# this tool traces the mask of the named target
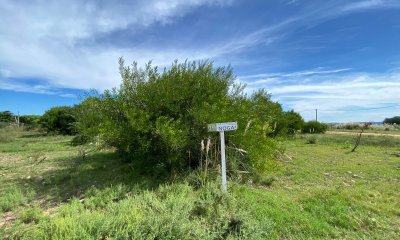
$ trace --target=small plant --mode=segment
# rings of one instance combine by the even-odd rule
[[[317,137],[314,135],[307,137],[307,144],[316,144],[317,142]]]
[[[271,187],[274,182],[275,182],[276,178],[272,176],[267,176],[263,175],[258,174],[254,175],[252,179],[253,183],[266,187]]]
[[[42,211],[40,208],[36,207],[29,207],[31,208],[24,209],[20,214],[19,218],[22,222],[26,224],[31,223],[38,223],[40,220],[42,216]]]
[[[265,187],[271,187],[275,181],[276,179],[273,177],[269,177],[262,179],[260,182],[261,185]]]
[[[326,124],[315,121],[310,121],[308,122],[307,122],[303,125],[302,130],[303,133],[309,133],[313,134],[318,133],[325,133],[328,128],[328,125]]]
[[[16,207],[25,204],[32,198],[33,198],[34,192],[30,191],[25,192],[20,188],[16,186],[12,186],[1,193],[0,198],[0,212],[4,212],[12,210]]]

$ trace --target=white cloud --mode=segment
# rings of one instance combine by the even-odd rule
[[[294,30],[319,24],[324,21],[352,12],[376,8],[400,6],[398,1],[371,0],[367,1],[328,1],[318,4],[311,4],[291,17],[273,22],[268,26],[235,38],[226,37],[225,41],[203,46],[184,47],[178,46],[164,49],[137,46],[123,47],[111,44],[106,46],[97,44],[98,38],[121,30],[128,30],[135,35],[156,24],[171,24],[178,18],[186,15],[198,7],[205,6],[231,4],[231,0],[175,0],[167,1],[157,0],[121,1],[89,0],[85,1],[73,0],[46,1],[42,0],[29,1],[11,0],[1,0],[0,8],[0,89],[62,95],[67,96],[56,88],[92,88],[103,89],[117,86],[120,82],[117,63],[118,57],[123,56],[128,63],[134,60],[143,63],[152,59],[155,65],[167,66],[175,59],[194,59],[217,58],[222,59],[227,55],[234,55],[257,45],[270,45],[290,35]],[[277,100],[283,99],[285,103],[297,110],[318,108],[335,111],[356,105],[373,106],[392,102],[397,98],[400,91],[398,73],[373,74],[349,73],[351,68],[334,69],[318,68],[305,71],[289,73],[258,74],[238,77],[240,81],[248,83],[248,91],[265,86]],[[16,81],[18,78],[37,78],[45,80],[40,86]],[[302,1],[290,1],[300,9]],[[240,65],[246,60],[240,57]]]
[[[119,84],[119,78],[117,60],[120,55],[126,57],[128,62],[135,60],[142,64],[153,58],[155,64],[165,65],[177,58],[181,59],[206,58],[211,56],[196,50],[180,51],[173,49],[168,49],[162,52],[152,49],[130,47],[125,49],[117,46],[110,47],[96,45],[96,38],[104,34],[111,34],[115,31],[128,29],[132,32],[139,32],[153,24],[168,24],[176,18],[186,14],[196,7],[207,5],[218,5],[229,4],[231,0],[174,0],[166,2],[161,0],[123,1],[80,1],[76,0],[68,1],[18,1],[6,0],[0,2],[0,49],[0,64],[2,68],[0,74],[0,82],[11,76],[15,78],[40,78],[48,81],[49,86],[58,87],[85,88],[98,88],[103,89],[113,87]]]
[[[318,108],[323,116],[322,120],[329,121],[378,121],[389,115],[395,110],[400,111],[400,72],[396,70],[382,74],[364,73],[353,73],[349,72],[337,74],[335,70],[328,71],[324,74],[320,74],[309,76],[293,73],[282,74],[273,81],[265,82],[261,77],[256,85],[249,85],[250,89],[264,88],[269,92],[273,94],[273,99],[285,103],[286,107],[291,108],[301,112],[306,119],[314,119],[314,114],[313,109]],[[368,109],[377,108],[372,111],[368,111],[362,112],[364,108]],[[315,72],[314,70],[310,70],[305,72]]]
[[[344,6],[342,9],[344,11],[354,11],[370,9],[377,8],[397,7],[400,5],[400,4],[398,1],[388,0],[366,0],[362,1],[354,2]]]

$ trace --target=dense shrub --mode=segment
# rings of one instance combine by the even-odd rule
[[[299,113],[295,112],[293,111],[295,110],[290,110],[292,111],[284,112],[282,122],[281,120],[283,127],[284,125],[284,129],[283,133],[286,134],[292,135],[301,130],[304,124],[304,120]]]
[[[22,124],[29,129],[38,128],[40,126],[39,122],[41,118],[41,116],[39,115],[22,115],[24,116],[20,116],[19,120],[21,124]]]
[[[315,121],[308,121],[303,125],[302,132],[305,133],[323,133],[327,130],[328,126],[326,124]]]
[[[394,116],[396,117],[389,118],[385,118],[384,123],[387,124],[393,124],[400,125],[400,116]]]
[[[76,107],[78,119],[77,125],[79,133],[90,137],[95,140],[116,148],[134,161],[152,169],[161,167],[169,171],[176,169],[216,166],[218,157],[219,152],[218,135],[207,131],[207,124],[217,122],[237,121],[239,125],[239,130],[225,133],[228,147],[229,166],[231,170],[244,169],[265,172],[277,153],[277,144],[275,140],[266,136],[273,131],[274,123],[278,122],[283,114],[280,104],[271,101],[270,96],[263,89],[247,97],[243,91],[244,87],[234,84],[234,77],[230,68],[214,68],[211,62],[195,62],[173,63],[170,69],[159,72],[157,68],[147,64],[145,69],[138,68],[136,62],[130,67],[125,66],[121,58],[120,67],[122,82],[120,88],[106,91],[102,94],[95,93]]]
[[[54,107],[45,112],[45,114],[40,118],[39,122],[42,127],[48,132],[59,133],[66,135],[70,135],[74,133],[75,132],[74,128],[75,120],[73,109],[73,108],[66,106],[62,106],[58,107]]]
[[[12,112],[8,111],[4,111],[0,112],[0,122],[7,122],[5,123],[13,122],[14,120],[14,116]]]
[[[358,124],[345,124],[343,127],[344,129],[349,130],[358,130],[363,129],[361,128],[363,127]]]

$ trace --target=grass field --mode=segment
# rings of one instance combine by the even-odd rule
[[[400,138],[364,137],[356,152],[350,153],[354,137],[342,135],[316,135],[316,144],[308,144],[310,136],[302,135],[284,142],[287,156],[280,161],[280,168],[273,171],[259,185],[229,181],[229,194],[223,194],[218,189],[218,180],[194,185],[195,174],[181,178],[140,175],[133,165],[125,161],[112,150],[96,151],[94,146],[74,147],[70,145],[71,137],[59,136],[46,136],[33,132],[15,131],[11,133],[0,133],[0,238],[11,239],[245,239],[400,239],[400,156]]]
[[[400,135],[400,130],[399,126],[391,125],[372,125],[363,131],[365,132],[363,133],[372,133],[394,135]],[[327,130],[330,131],[347,132],[354,133],[358,133],[362,130],[358,129],[347,129],[342,127],[336,128],[338,127],[331,127]]]

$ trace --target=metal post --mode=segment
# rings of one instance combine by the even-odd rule
[[[222,184],[222,188],[225,193],[227,190],[226,172],[226,167],[225,150],[225,146],[224,131],[220,131],[219,134],[220,132],[221,150],[221,160]]]

